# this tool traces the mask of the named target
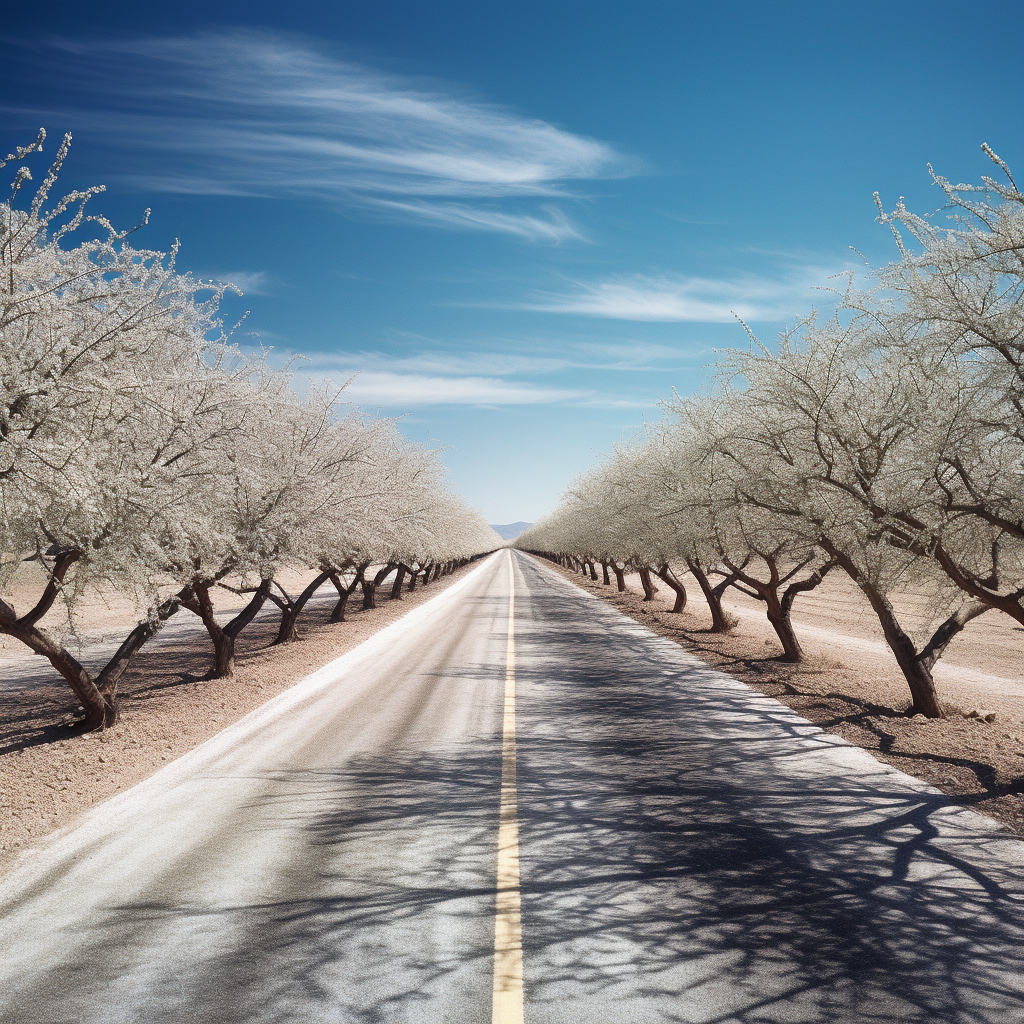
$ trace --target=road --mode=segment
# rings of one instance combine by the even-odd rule
[[[1024,1013],[1024,844],[935,791],[817,729],[783,706],[708,668],[527,556],[501,551],[432,600],[140,785],[101,806],[0,882],[0,1020],[7,1024],[238,1024],[245,1022],[588,1024],[666,1022],[1020,1022]]]

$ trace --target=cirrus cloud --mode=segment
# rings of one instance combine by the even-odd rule
[[[782,277],[774,278],[747,274],[724,279],[680,275],[646,276],[637,274],[593,282],[576,282],[571,290],[561,293],[540,293],[533,300],[514,306],[521,309],[635,321],[674,322],[728,322],[738,317],[755,321],[776,321],[792,317],[823,292],[836,271],[806,266]]]
[[[414,406],[433,405],[511,405],[560,403],[588,398],[587,392],[525,384],[491,377],[443,376],[368,370],[355,372],[346,389],[346,397],[362,405]]]
[[[631,164],[608,145],[518,113],[340,59],[307,39],[268,32],[222,31],[180,37],[54,41],[34,55],[38,61],[61,61],[61,74],[84,100],[78,109],[61,111],[61,115],[119,150],[122,177],[146,189],[195,194],[270,196],[312,196],[376,208],[392,216],[453,228],[494,231],[536,241],[558,242],[581,235],[560,209],[521,209],[537,198],[570,197],[569,182],[626,175]]]

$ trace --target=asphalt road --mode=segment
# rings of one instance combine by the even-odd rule
[[[6,1024],[213,1024],[243,1022],[482,1022],[493,1022],[499,805],[506,848],[510,813],[518,830],[519,888],[497,900],[499,912],[514,895],[521,910],[524,1020],[530,1024],[633,1022],[1024,1022],[1024,844],[919,782],[830,737],[778,704],[707,668],[525,555],[500,552],[446,591],[145,782],[103,805],[0,882],[0,1020]],[[514,570],[514,667],[510,659],[508,608]],[[513,1021],[506,999],[498,1017]]]

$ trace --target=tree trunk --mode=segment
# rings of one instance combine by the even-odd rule
[[[58,643],[45,631],[18,619],[12,607],[0,598],[0,630],[23,643],[37,654],[44,656],[69,685],[84,710],[84,717],[81,723],[82,731],[92,731],[113,725],[117,719],[117,706],[106,700],[87,671],[63,646]]]
[[[210,634],[214,644],[214,660],[213,665],[207,674],[209,679],[228,678],[234,676],[235,658],[235,638],[221,631],[217,635]]]
[[[80,558],[80,552],[68,551],[56,556],[47,584],[38,602],[27,614],[19,618],[14,608],[0,598],[0,631],[15,638],[36,653],[46,658],[67,682],[84,710],[84,717],[79,726],[85,731],[93,731],[115,724],[117,717],[117,706],[107,701],[86,669],[60,644],[45,631],[35,625],[52,606],[62,588],[64,579],[72,564]]]
[[[401,563],[396,570],[395,580],[392,587],[390,596],[392,600],[401,600],[401,593],[404,580],[407,570],[405,565]]]
[[[365,563],[354,568],[355,570],[351,584],[346,586],[337,573],[331,575],[331,580],[339,595],[339,599],[334,608],[330,620],[332,622],[346,622],[346,611],[349,598],[362,581],[369,564]]]
[[[691,573],[697,581],[710,609],[712,620],[711,632],[720,633],[728,632],[730,627],[721,603],[721,591],[712,586],[705,573],[696,561],[687,559],[687,565]]]
[[[267,599],[272,583],[270,579],[262,580],[247,605],[222,628],[216,623],[210,592],[214,582],[207,580],[192,585],[192,596],[182,601],[182,605],[200,617],[214,646],[214,661],[207,678],[213,679],[230,677],[234,675],[236,642],[239,634],[255,617]]]
[[[275,645],[297,640],[299,636],[296,623],[299,615],[313,595],[328,579],[330,574],[326,572],[322,572],[309,584],[293,602],[289,600],[282,608],[282,616],[277,637],[274,642]]]
[[[278,633],[271,646],[280,645],[284,643],[297,641],[299,637],[296,621],[298,612],[293,605],[287,605],[281,608],[281,619]]]
[[[624,576],[624,569],[619,567],[618,564],[613,562],[612,565],[612,570],[616,578],[617,590],[619,592],[625,592],[627,589]]]
[[[329,621],[333,623],[346,622],[346,610],[350,592],[343,586],[338,589],[339,596],[331,615]]]
[[[919,659],[913,641],[902,629],[895,617],[887,597],[871,585],[860,587],[871,603],[879,618],[886,641],[893,653],[910,689],[914,711],[930,718],[944,717],[944,712],[938,698],[931,670],[932,666]]]
[[[775,631],[783,647],[783,661],[797,663],[804,660],[804,653],[792,625],[789,607],[783,608],[776,592],[772,590],[765,598],[767,608],[766,612],[768,620]]]
[[[687,594],[684,586],[673,574],[667,563],[655,571],[657,576],[663,580],[675,593],[675,599],[672,611],[674,613],[681,613],[685,607],[687,600]]]
[[[603,585],[610,585],[611,581],[609,571],[609,567],[607,561],[601,561],[602,569]]]
[[[647,602],[652,600],[658,591],[651,578],[651,573],[649,567],[644,566],[638,569],[644,593],[643,601]]]
[[[591,561],[590,564],[590,576],[592,581],[597,582],[598,580],[598,576],[595,562]]]
[[[182,605],[182,598],[192,593],[188,587],[157,605],[146,619],[138,623],[95,678],[62,646],[36,624],[52,606],[63,585],[66,574],[72,564],[80,557],[78,552],[66,551],[56,556],[45,588],[35,606],[25,615],[18,618],[13,608],[0,599],[0,631],[12,636],[49,661],[68,683],[83,709],[85,717],[75,725],[84,732],[112,727],[120,718],[116,691],[118,683],[141,648]]]
[[[210,596],[211,582],[205,581],[194,583],[191,597],[183,602],[184,606],[199,617],[207,631],[214,646],[214,664],[207,674],[209,678],[218,678],[231,673],[229,669],[233,661],[233,644],[225,641],[223,630],[216,621]]]
[[[137,624],[96,678],[96,684],[103,695],[108,707],[113,710],[113,720],[106,722],[107,726],[113,724],[119,716],[119,710],[117,702],[117,687],[132,661],[146,642],[162,628],[164,622],[180,610],[183,600],[191,595],[191,587],[185,587],[177,594],[163,601],[153,610],[153,614]]]
[[[389,563],[377,572],[371,580],[363,579],[362,583],[363,599],[363,610],[376,608],[376,590],[395,566]]]
[[[946,620],[933,635],[932,639],[919,654],[912,640],[900,626],[887,595],[863,575],[850,558],[840,551],[828,540],[822,540],[822,546],[853,580],[867,597],[880,622],[887,643],[893,653],[910,689],[914,711],[930,718],[943,718],[944,713],[937,695],[931,670],[950,640],[973,618],[985,610],[984,606],[967,606]]]

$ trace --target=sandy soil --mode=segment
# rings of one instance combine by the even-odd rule
[[[213,649],[197,618],[180,611],[140,654],[122,684],[122,719],[115,729],[83,736],[72,734],[68,726],[79,709],[73,693],[43,658],[24,654],[25,648],[4,637],[0,647],[0,871],[10,867],[18,853],[55,830],[71,826],[87,809],[149,776],[166,762],[185,753],[453,583],[473,568],[472,564],[392,602],[383,588],[378,593],[379,608],[362,611],[360,593],[352,594],[346,623],[327,622],[337,594],[328,583],[300,616],[301,640],[281,646],[269,646],[276,636],[279,613],[270,604],[239,638],[236,675],[228,680],[204,680]],[[112,653],[138,617],[130,601],[97,593],[86,601],[79,619],[80,656],[87,665],[102,663],[104,652]],[[39,583],[28,571],[16,578],[8,596],[23,613],[33,602]],[[226,619],[244,600],[221,590],[217,607]],[[297,591],[312,575],[293,574],[284,583]],[[43,624],[60,627],[61,615],[56,611]]]
[[[871,610],[856,587],[844,575],[830,575],[818,590],[797,598],[793,614],[794,626],[808,656],[804,664],[791,665],[778,660],[781,648],[757,601],[736,593],[723,602],[739,622],[728,635],[710,633],[710,611],[691,576],[681,576],[689,594],[686,608],[678,615],[670,613],[672,593],[663,585],[653,602],[644,603],[638,577],[628,577],[626,594],[573,571],[550,566],[581,587],[606,599],[620,610],[704,660],[777,699],[825,729],[872,752],[877,758],[921,779],[974,808],[995,817],[1016,833],[1024,836],[1024,631],[1006,616],[991,612],[974,620],[950,646],[936,673],[937,687],[949,716],[937,721],[909,715],[910,694]],[[911,592],[893,601],[905,622],[921,628],[927,623],[927,599]]]

